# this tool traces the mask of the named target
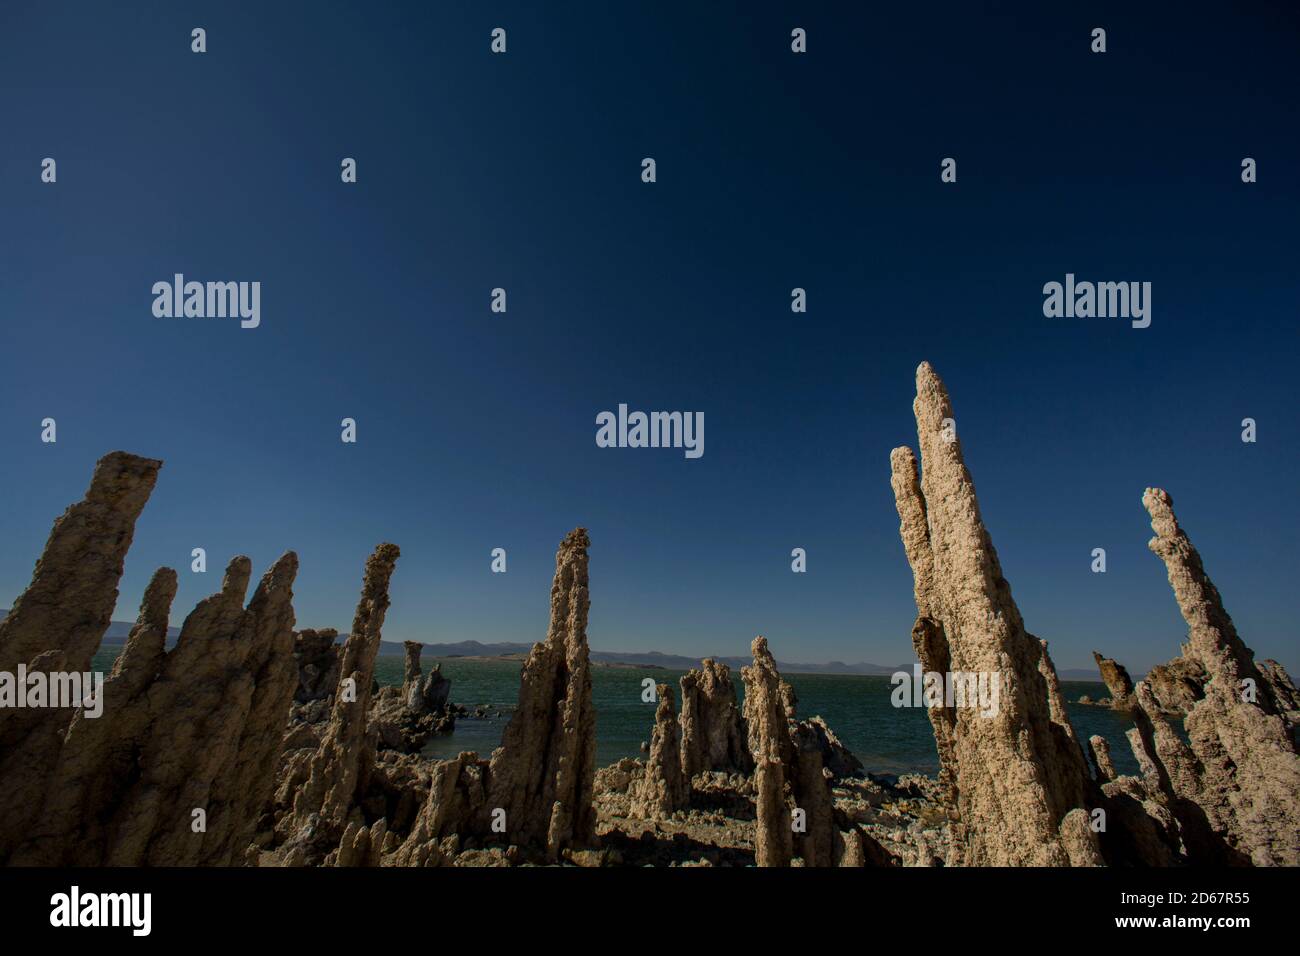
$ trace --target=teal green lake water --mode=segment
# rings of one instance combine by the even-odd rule
[[[939,769],[930,724],[923,708],[895,708],[889,700],[893,686],[887,676],[795,674],[782,675],[796,691],[799,717],[821,716],[870,772],[896,774],[910,772],[933,774]],[[484,757],[499,744],[502,731],[517,701],[520,663],[511,661],[484,661],[449,658],[441,660],[443,674],[452,680],[451,700],[471,709],[481,705],[504,714],[500,718],[459,719],[453,734],[433,738],[424,748],[425,755],[440,759],[454,756],[461,751],[475,751]],[[593,701],[597,714],[597,758],[601,767],[627,756],[641,756],[640,743],[649,739],[656,705],[642,701],[642,683],[645,678],[672,684],[677,694],[681,672],[661,668],[592,668]],[[1132,723],[1126,716],[1107,709],[1071,703],[1084,693],[1096,698],[1107,695],[1103,683],[1062,681],[1072,724],[1081,740],[1098,733],[1107,739],[1118,771],[1137,774],[1137,765],[1123,736]],[[403,658],[399,655],[383,655],[376,662],[376,677],[381,685],[401,685]],[[95,657],[94,668],[108,672],[119,648],[108,648]],[[735,673],[738,694],[743,697],[743,686]],[[437,661],[425,660],[426,671]]]

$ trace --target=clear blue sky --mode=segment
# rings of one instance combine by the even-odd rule
[[[1248,644],[1300,671],[1294,591],[1300,434],[1296,413],[1300,124],[1296,13],[1286,4],[1178,5],[1174,13],[1132,11],[1132,4],[954,6],[949,12],[848,4],[509,4],[4,4],[0,29],[0,607],[24,588],[53,518],[83,493],[97,457],[118,448],[166,460],[128,560],[117,617],[131,620],[150,572],[163,563],[182,571],[173,624],[217,585],[226,559],[246,552],[259,573],[284,549],[299,551],[299,625],[349,627],[365,556],[382,539],[401,545],[386,639],[532,641],[544,636],[555,545],[578,524],[592,533],[590,642],[598,649],[734,654],[763,632],[782,660],[908,662],[914,606],[888,480],[890,448],[916,440],[910,407],[915,365],[928,358],[948,383],[986,521],[1030,630],[1050,640],[1058,667],[1089,667],[1094,646],[1139,670],[1175,654],[1185,634],[1139,498],[1147,485],[1165,486]],[[705,412],[706,454],[596,448],[594,416],[618,405]],[[1152,327],[1136,331],[1119,319],[1044,319],[1041,287],[1065,277],[1153,282]],[[195,280],[260,280],[262,324],[153,317],[151,286],[178,271]],[[489,54],[489,30],[508,29],[508,54]],[[808,55],[788,51],[793,26],[808,29]],[[1088,52],[1092,27],[1108,28],[1108,53]],[[508,549],[508,574],[490,574],[491,548]],[[342,157],[359,160],[358,184],[339,182]],[[939,161],[958,159],[958,184],[940,184]],[[208,549],[209,573],[188,572],[194,546]],[[489,312],[489,291],[508,289],[508,314]],[[1243,156],[1258,159],[1259,183],[1240,183]],[[790,313],[793,286],[808,289],[809,313]],[[358,444],[339,442],[342,417],[358,420]],[[808,550],[808,574],[790,573],[791,548]],[[38,181],[45,156],[58,159],[58,184]],[[1107,548],[1108,574],[1090,573],[1092,548]],[[207,29],[208,53],[189,52],[193,26]],[[44,417],[57,418],[58,444],[39,442]],[[1244,416],[1258,420],[1258,443],[1239,441]],[[658,160],[658,183],[639,180],[645,156]]]

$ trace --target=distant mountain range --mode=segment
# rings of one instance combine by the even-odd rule
[[[130,622],[116,621],[111,621],[103,639],[102,643],[108,645],[120,645],[124,643],[134,625]],[[174,646],[181,630],[175,627],[169,627],[166,642],[167,647]],[[0,609],[0,621],[8,615],[8,609]]]
[[[910,672],[913,666],[911,662],[892,666],[863,662],[849,664],[838,661],[823,663],[788,662],[777,660],[777,669],[783,673],[876,675],[890,675],[899,671]],[[458,657],[499,657],[525,655],[532,649],[530,644],[504,643],[485,644],[472,640],[454,643],[426,644],[423,654],[433,658]],[[702,658],[652,652],[614,652],[591,650],[590,657],[595,662],[631,664],[675,670],[687,670],[698,667]],[[1101,682],[1099,674],[1090,668],[1058,671],[1060,679]],[[733,669],[752,664],[750,656],[713,656]],[[381,644],[381,653],[401,653],[401,644]]]
[[[521,657],[527,655],[533,645],[524,643],[485,643],[470,640],[452,643],[424,644],[423,656],[427,658],[486,657]],[[702,658],[656,652],[620,652],[592,650],[589,655],[594,662],[609,664],[623,664],[662,668],[668,670],[687,670],[698,667]],[[899,671],[911,671],[912,663],[888,666],[862,662],[850,664],[838,661],[815,663],[777,661],[777,668],[785,673],[869,675],[889,675]],[[112,621],[102,642],[106,647],[123,645],[133,625],[129,622]],[[1061,680],[1100,681],[1099,673],[1090,669],[1059,670]],[[734,670],[753,662],[749,656],[714,656]],[[404,654],[403,643],[382,641],[379,653],[386,656]],[[168,647],[174,646],[179,635],[179,628],[169,626],[166,643]],[[345,641],[346,635],[340,633],[339,642]],[[0,610],[0,620],[9,612]]]
[[[458,657],[495,657],[525,655],[531,650],[532,644],[514,643],[498,643],[486,644],[472,640],[453,643],[426,644],[423,654],[435,658]],[[702,658],[656,652],[620,652],[592,650],[589,657],[595,662],[630,664],[674,670],[686,670],[698,667]],[[847,664],[837,661],[821,664],[777,661],[778,669],[784,672],[805,673],[887,675],[901,669],[909,669],[911,665],[892,667],[868,663]],[[753,662],[750,656],[714,656],[734,669]],[[382,647],[381,653],[401,653],[401,644],[392,644],[394,652]]]

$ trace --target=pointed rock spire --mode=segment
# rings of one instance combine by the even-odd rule
[[[985,526],[956,433],[954,412],[944,385],[927,362],[917,369],[915,412],[922,464],[918,481],[914,457],[904,448],[891,453],[892,481],[901,524],[900,533],[913,573],[918,615],[913,640],[925,669],[998,677],[1000,688],[998,712],[989,718],[973,708],[945,708],[931,715],[944,772],[955,796],[959,819],[955,830],[971,865],[1067,865],[1083,851],[1076,817],[1063,834],[1062,824],[1069,811],[1086,806],[1090,773],[1062,706],[1054,718],[1049,683],[1053,676],[1043,645],[1026,631]]]
[[[1300,865],[1300,758],[1286,718],[1286,702],[1278,700],[1273,684],[1255,663],[1254,654],[1240,638],[1214,584],[1204,570],[1201,557],[1179,525],[1168,493],[1151,487],[1142,496],[1155,534],[1148,547],[1164,562],[1176,602],[1190,630],[1186,655],[1200,664],[1205,673],[1202,698],[1191,704],[1184,721],[1190,748],[1168,730],[1153,694],[1142,681],[1138,686],[1138,702],[1153,728],[1156,760],[1178,798],[1195,804],[1228,852],[1244,856],[1256,865]],[[1179,819],[1191,826],[1192,822],[1184,812]]]
[[[550,623],[545,641],[534,645],[522,669],[518,705],[491,760],[491,806],[505,810],[511,842],[524,846],[543,848],[552,859],[564,849],[590,846],[595,840],[595,815],[592,805],[595,770],[595,724],[586,629],[589,606],[587,549],[591,546],[586,530],[580,527],[565,537],[558,550],[551,594]]]
[[[689,801],[690,780],[682,772],[678,723],[675,711],[672,685],[660,683],[656,688],[658,700],[647,762],[637,801],[639,815],[649,818],[660,818],[670,816],[676,811],[685,808]]]

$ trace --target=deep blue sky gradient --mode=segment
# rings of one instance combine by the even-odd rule
[[[259,575],[286,548],[301,555],[296,604],[300,625],[349,627],[365,556],[382,539],[402,546],[385,639],[531,641],[544,636],[555,545],[575,525],[592,533],[590,644],[599,649],[735,655],[764,632],[782,660],[908,662],[914,605],[888,480],[890,448],[916,442],[911,406],[915,365],[928,358],[948,384],[985,518],[1029,628],[1050,641],[1058,667],[1089,667],[1094,646],[1139,670],[1174,655],[1185,634],[1139,500],[1146,485],[1165,487],[1247,643],[1299,671],[1295,592],[1300,432],[1295,409],[1300,246],[1300,31],[1292,4],[1172,5],[1165,12],[1122,4],[908,4],[195,3],[3,4],[0,23],[0,607],[25,587],[53,518],[83,493],[96,457],[118,448],[166,460],[129,557],[116,617],[129,620],[155,566],[182,571],[173,624],[216,587],[228,557],[248,553]],[[1120,319],[1044,319],[1041,286],[1071,271],[1083,279],[1152,281],[1152,327],[1137,331]],[[706,454],[596,448],[594,415],[618,406],[705,412]],[[152,317],[152,284],[177,272],[197,280],[261,280],[262,324]],[[359,184],[339,183],[341,157],[358,158]],[[809,54],[789,53],[791,27],[809,30]],[[510,31],[506,56],[487,51],[492,27]],[[1091,27],[1108,28],[1109,53],[1089,53]],[[508,574],[489,573],[490,549],[508,548]],[[359,420],[359,444],[338,441],[343,416]],[[958,158],[958,184],[939,183],[942,157]],[[208,549],[209,573],[188,572],[192,547]],[[1241,157],[1258,159],[1259,183],[1240,183]],[[808,289],[809,313],[790,313],[791,287]],[[191,27],[207,28],[209,53],[190,53]],[[43,157],[58,159],[58,184],[39,183]],[[488,311],[494,286],[508,289],[508,314]],[[789,551],[807,548],[808,574],[791,574]],[[58,419],[58,444],[39,442],[43,417]],[[1093,547],[1108,549],[1108,574],[1089,572]],[[1258,444],[1239,441],[1244,416],[1258,419]],[[640,182],[642,157],[658,160],[658,183]]]

